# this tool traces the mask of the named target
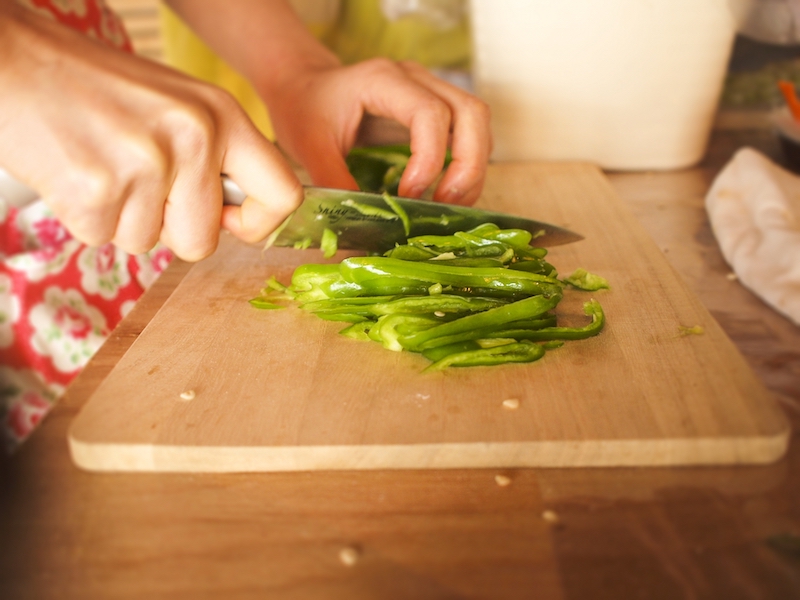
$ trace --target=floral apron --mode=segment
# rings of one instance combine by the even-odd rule
[[[166,266],[173,256],[161,246],[143,255],[129,255],[110,244],[97,248],[87,246],[73,239],[40,199],[18,209],[0,196],[0,440],[8,451],[13,450],[29,435],[143,292]],[[121,22],[100,0],[20,0],[21,4],[121,50],[131,52],[132,48]]]

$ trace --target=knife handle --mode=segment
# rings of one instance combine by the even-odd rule
[[[226,175],[222,173],[221,178],[223,193],[223,204],[228,205],[241,206],[247,197],[247,196],[239,186],[231,179]]]

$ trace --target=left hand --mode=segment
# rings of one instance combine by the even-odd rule
[[[434,199],[446,203],[473,204],[481,193],[492,146],[489,109],[483,101],[435,76],[418,64],[378,58],[347,66],[332,66],[310,69],[292,76],[262,92],[267,102],[279,145],[308,171],[315,184],[330,187],[358,189],[343,159],[353,146],[363,117],[367,114],[393,119],[409,128],[412,155],[400,182],[398,193],[402,196],[419,197],[439,176],[444,165],[446,149],[450,146],[453,159],[434,192]]]

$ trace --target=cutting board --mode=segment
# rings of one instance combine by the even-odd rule
[[[428,362],[417,354],[387,351],[377,343],[352,340],[338,334],[343,324],[323,321],[296,308],[260,311],[247,304],[272,274],[287,282],[296,265],[322,260],[319,251],[253,248],[225,235],[215,255],[193,266],[169,299],[78,414],[68,435],[73,461],[84,469],[106,471],[189,471],[193,472],[476,467],[750,464],[774,462],[786,452],[790,429],[785,417],[728,338],[626,208],[597,168],[580,164],[507,164],[491,166],[480,206],[548,221],[582,232],[584,241],[551,249],[549,257],[564,276],[579,266],[607,277],[612,290],[568,293],[558,311],[566,322],[580,323],[582,302],[593,296],[604,306],[608,325],[597,338],[567,343],[535,363],[421,372]],[[702,334],[686,335],[681,328],[701,326]]]

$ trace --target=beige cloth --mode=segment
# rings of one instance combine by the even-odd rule
[[[775,164],[762,154],[751,148],[744,148],[738,151],[713,182],[706,198],[706,206],[714,233],[724,256],[742,283],[778,311],[800,326],[800,178]]]

